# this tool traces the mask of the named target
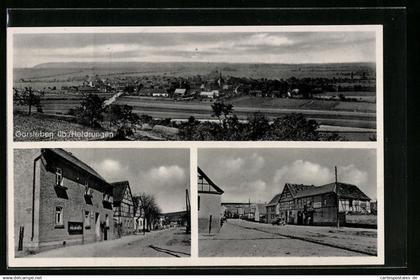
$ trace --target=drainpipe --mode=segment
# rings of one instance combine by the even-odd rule
[[[31,233],[31,241],[33,241],[34,237],[34,226],[35,220],[34,222],[35,216],[35,196],[36,178],[36,164],[39,159],[41,159],[42,155],[40,155],[34,159],[33,168],[33,177],[32,200],[32,210]]]

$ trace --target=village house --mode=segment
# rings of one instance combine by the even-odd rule
[[[113,202],[114,210],[114,224],[115,236],[118,237],[131,234],[134,232],[134,227],[135,223],[134,214],[135,209],[132,195],[130,186],[128,181],[113,182],[112,184],[114,188],[113,190],[114,204]]]
[[[88,165],[77,158],[72,154],[62,149],[19,149],[14,151],[14,227],[15,247],[16,251],[35,252],[41,250],[74,244],[78,244],[113,239],[113,212],[112,206],[113,200],[113,186]]]
[[[198,167],[198,227],[199,233],[204,233],[219,232],[221,227],[222,208],[221,201],[221,195],[225,192],[220,188]]]
[[[204,98],[213,99],[218,97],[219,95],[219,91],[217,90],[214,90],[210,91],[204,91],[200,92],[200,97]]]
[[[186,95],[187,90],[184,88],[177,88],[176,90],[175,88],[174,95],[177,96],[181,97],[185,95]]]
[[[267,222],[271,223],[279,219],[286,224],[311,225],[344,225],[346,222],[346,214],[362,213],[365,214],[370,213],[370,198],[365,195],[357,186],[338,182],[332,183],[320,186],[296,184],[292,184],[286,183],[281,193],[276,195],[267,205]]]

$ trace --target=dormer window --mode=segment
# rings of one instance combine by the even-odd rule
[[[56,186],[63,186],[63,180],[62,169],[60,168],[56,168]]]
[[[109,209],[113,210],[112,209],[112,196],[108,194],[104,193],[103,196],[103,204],[104,208]]]
[[[85,196],[89,197],[93,197],[93,191],[89,186],[87,182],[85,182]]]

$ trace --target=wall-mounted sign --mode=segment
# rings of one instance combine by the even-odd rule
[[[68,231],[70,235],[83,234],[83,223],[81,222],[70,222],[69,220],[68,225]]]
[[[321,208],[322,206],[322,202],[314,202],[313,207],[314,208]]]

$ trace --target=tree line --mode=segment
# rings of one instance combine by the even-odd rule
[[[212,109],[212,116],[216,118],[217,122],[205,121],[203,122],[196,120],[192,115],[187,122],[178,123],[172,122],[171,119],[157,120],[147,115],[139,115],[133,112],[133,107],[128,105],[123,105],[113,104],[106,107],[104,103],[105,99],[95,94],[87,94],[82,100],[79,106],[69,110],[68,114],[75,116],[79,123],[89,127],[98,128],[102,127],[106,124],[117,132],[112,140],[125,140],[134,135],[137,127],[146,123],[152,125],[160,124],[167,126],[171,126],[179,129],[178,138],[173,140],[206,141],[255,141],[259,140],[272,141],[322,141],[342,140],[337,134],[326,136],[322,135],[318,132],[319,124],[314,120],[308,120],[304,115],[299,113],[285,114],[271,120],[264,114],[260,112],[255,112],[248,117],[246,121],[240,121],[234,111],[234,105],[221,102],[215,102],[211,105]],[[29,108],[30,115],[32,106],[40,106],[40,102],[32,90],[28,89],[22,93],[16,102],[23,102],[24,99]]]

